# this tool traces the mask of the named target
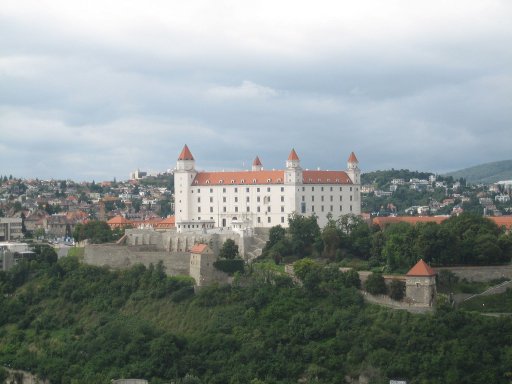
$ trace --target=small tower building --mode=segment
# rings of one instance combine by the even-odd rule
[[[258,156],[257,155],[252,164],[252,171],[262,171],[263,169],[262,163],[261,162]]]
[[[435,280],[436,273],[432,268],[421,259],[406,273],[406,297],[416,305],[431,306],[434,304],[436,295],[436,278]]]

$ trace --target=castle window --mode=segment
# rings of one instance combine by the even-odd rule
[[[281,223],[284,223],[285,221],[285,219],[282,215],[281,219]]]
[[[352,187],[350,187],[350,191],[352,192]]]
[[[310,200],[314,201],[314,196],[311,196],[312,199]]]
[[[223,201],[225,204],[226,200],[226,197],[223,197]]]
[[[210,180],[206,180],[206,184],[210,184]],[[212,191],[212,190],[211,189],[211,191]]]
[[[235,203],[238,202],[238,197],[235,197],[234,199]]]
[[[313,186],[311,190],[314,191],[315,186],[314,188]],[[311,182],[311,179],[310,180]]]
[[[322,194],[321,199],[322,203],[324,200],[324,196]]]
[[[213,188],[210,188],[210,193],[213,193]]]
[[[222,180],[223,179],[219,180],[219,184],[223,184],[225,182]]]
[[[324,191],[324,187],[321,187],[321,191],[323,192]],[[320,180],[320,179],[319,178],[319,180]]]
[[[257,212],[260,212],[260,206],[257,207]]]
[[[339,183],[339,179],[334,180],[337,182],[335,183]]]
[[[305,196],[303,194],[302,198],[302,202],[306,201],[305,200]]]
[[[330,189],[331,193],[333,191],[333,187],[331,185]]]
[[[270,192],[271,190],[271,188],[269,186],[267,189],[267,192]]]
[[[353,200],[353,196],[351,194],[350,199],[351,202]]]
[[[302,191],[304,192],[305,191],[305,187],[302,187]]]
[[[281,207],[281,212],[284,212],[284,208],[286,207],[282,206]]]
[[[246,208],[247,213],[248,212],[250,212],[250,208],[248,205]]]
[[[267,178],[267,183],[270,183],[271,181],[270,177],[268,180]]]
[[[271,223],[271,218],[270,215],[267,219],[268,223]]]
[[[321,178],[319,178],[316,180],[320,183],[322,181]]]
[[[342,201],[342,196],[340,194],[340,199],[338,200]]]
[[[235,212],[238,212],[238,206],[235,206]]]
[[[234,184],[235,182],[235,180],[231,180],[231,184]]]
[[[201,201],[200,197],[197,198],[198,203],[202,202]]]
[[[238,192],[238,188],[236,186],[234,189],[235,194],[236,193]]]
[[[260,192],[260,188],[258,186],[257,191],[258,192]]]
[[[210,213],[213,213],[213,206],[210,206]]]
[[[197,192],[198,193],[200,193],[200,189],[198,187]]]
[[[223,210],[223,212],[226,212],[226,207],[224,205]]]
[[[339,188],[340,192],[342,191],[342,187]]]
[[[256,184],[257,180],[256,182],[256,179],[253,179],[252,183],[253,181],[253,184]]]
[[[331,203],[333,200],[333,196],[331,194],[330,199]]]
[[[267,208],[267,212],[270,212],[271,211],[271,207],[269,205]]]
[[[250,198],[248,195],[246,198],[246,202],[249,203],[250,202]]]
[[[284,196],[281,196],[281,202],[284,202]]]
[[[352,210],[352,205],[350,205],[350,210],[352,213],[353,208]]]
[[[249,193],[250,189],[248,188],[246,188],[246,193]]]
[[[331,204],[330,208],[330,212],[333,212],[333,207]]]
[[[329,179],[325,180],[329,183],[331,180]]]
[[[316,211],[315,210],[314,206],[312,204],[312,212]]]
[[[261,217],[258,217],[257,220],[258,223],[261,223]]]
[[[194,182],[197,186],[198,182],[196,179]]]
[[[281,187],[281,192],[284,192],[284,187]]]
[[[281,183],[282,180],[279,178],[277,179],[277,183]]]
[[[312,178],[309,178],[309,182],[312,182]]]
[[[241,179],[240,183],[243,184],[245,183],[245,180],[243,179]]]
[[[260,196],[257,196],[257,202],[260,202]]]
[[[324,212],[324,207],[322,204],[321,209],[321,211]]]
[[[342,209],[343,211],[341,204],[340,206],[340,210],[339,208],[340,212],[342,212]]]
[[[213,197],[210,197],[210,203],[213,203]]]

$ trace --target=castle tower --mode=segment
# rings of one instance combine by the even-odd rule
[[[285,184],[297,184],[302,183],[302,169],[300,166],[300,160],[295,150],[293,148],[290,153],[286,162],[285,177]]]
[[[175,215],[176,223],[183,221],[187,221],[191,219],[190,215],[191,211],[191,204],[190,199],[192,198],[191,193],[192,183],[197,173],[195,169],[195,160],[187,145],[185,145],[182,150],[177,161],[177,165],[174,174],[175,200]]]
[[[258,156],[257,155],[252,164],[252,171],[262,171],[263,169],[262,163],[261,162]]]
[[[426,306],[431,306],[435,303],[436,289],[436,283],[435,279],[436,273],[432,268],[421,259],[406,273],[406,297],[414,302],[414,304]]]
[[[347,162],[347,172],[348,176],[352,179],[353,184],[360,184],[360,175],[359,162],[357,158],[354,153],[355,152],[351,152]]]

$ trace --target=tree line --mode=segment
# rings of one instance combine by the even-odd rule
[[[353,215],[345,215],[336,219],[329,217],[328,224],[322,229],[318,226],[316,218],[292,214],[289,219],[289,228],[277,226],[270,229],[268,241],[263,251],[263,257],[268,257],[279,263],[288,259],[308,257],[319,257],[334,261],[357,258],[366,261],[369,268],[382,267],[389,272],[404,272],[421,258],[433,266],[462,265],[486,265],[508,263],[512,257],[512,236],[488,219],[474,214],[466,213],[450,218],[441,223],[420,223],[413,225],[406,223],[391,224],[384,227],[371,226],[360,217]]]

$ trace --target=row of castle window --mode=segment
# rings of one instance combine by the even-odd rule
[[[265,196],[264,199],[264,203],[270,203],[270,196]],[[235,195],[234,199],[234,203],[238,203],[239,199]],[[208,202],[213,203],[214,202],[214,198],[210,197]],[[285,198],[286,197],[282,196],[280,198],[281,202],[285,202]],[[331,195],[332,196],[329,196],[330,201],[333,202],[335,198]],[[250,202],[250,198],[248,195],[246,198],[246,202],[248,203]],[[257,202],[261,202],[260,196],[257,196],[256,200]],[[320,196],[321,201],[324,202],[325,200],[325,196]],[[314,202],[315,200],[315,195],[311,196],[311,201]],[[223,202],[225,203],[227,202],[227,198],[223,196]],[[349,195],[350,201],[353,201],[353,195]],[[201,197],[198,197],[197,200],[198,203],[201,203]],[[341,194],[339,197],[339,201],[343,201]],[[304,203],[305,199],[305,196],[302,196],[302,200]]]
[[[283,216],[280,217],[280,222],[283,223],[285,223],[285,217]],[[268,216],[267,219],[267,223],[271,223],[272,221],[270,216]],[[261,223],[261,217],[257,217],[257,222],[260,223]],[[201,219],[201,217],[198,217],[199,222]],[[213,220],[213,217],[210,217],[210,220]],[[186,226],[184,225],[183,227],[185,228]],[[198,228],[200,227],[198,226],[197,226]],[[189,227],[190,229],[190,224]]]
[[[238,187],[234,187],[234,193],[238,193]],[[256,191],[256,192],[260,192],[262,188],[258,187],[257,186]],[[227,192],[227,188],[223,188],[222,190],[223,194]],[[271,187],[266,187],[267,192],[271,192]],[[285,188],[284,187],[280,187],[280,192],[284,192]],[[209,192],[212,193],[214,192],[214,188],[209,188]],[[307,187],[303,186],[301,191],[305,192]],[[246,193],[250,193],[250,189],[248,186],[246,189]],[[196,193],[201,193],[202,189],[198,188]],[[313,185],[310,190],[315,192],[315,188]],[[334,187],[330,186],[329,189],[332,192],[334,189]],[[339,187],[339,192],[343,191],[343,187]],[[322,192],[324,191],[324,187],[322,186],[323,187],[319,187]],[[354,187],[349,187],[349,190],[352,191]],[[193,189],[192,192],[193,194]]]
[[[285,212],[285,207],[281,205],[280,210],[281,212]],[[214,207],[212,206],[210,206],[210,213],[213,213],[214,211]],[[235,212],[239,212],[239,207],[237,206],[234,207]],[[266,210],[267,212],[271,212],[271,208],[269,205]],[[225,206],[223,206],[223,212],[227,212],[227,207]],[[261,208],[259,205],[257,208],[257,212],[261,212]],[[198,207],[197,210],[198,213],[201,213],[201,207]],[[246,212],[250,212],[250,207],[246,207]]]

